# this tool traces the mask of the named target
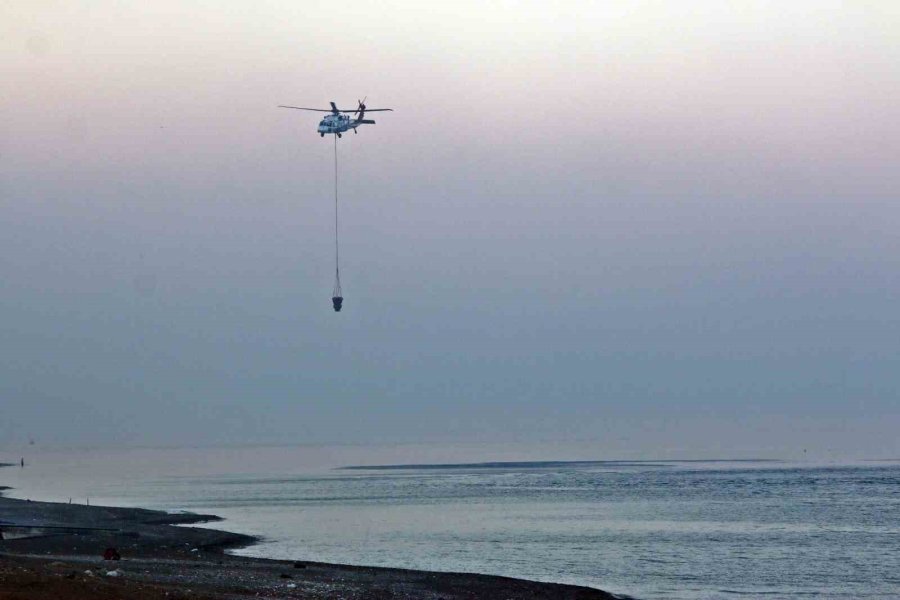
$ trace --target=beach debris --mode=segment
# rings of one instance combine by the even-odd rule
[[[84,574],[85,575],[89,577],[94,577],[94,574],[92,570],[88,569],[83,572]]]
[[[193,548],[189,551],[193,553],[199,552],[199,549],[197,548]]]
[[[106,574],[107,577],[119,577],[125,573],[120,569],[114,569],[116,570],[107,571]]]
[[[297,587],[296,584],[292,583],[290,583],[285,586],[289,589],[292,589]]]
[[[121,556],[117,549],[114,547],[107,547],[103,554],[103,560],[120,560]]]

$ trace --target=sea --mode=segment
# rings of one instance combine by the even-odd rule
[[[589,586],[640,599],[799,598],[900,598],[900,461],[669,460],[516,460],[472,446],[462,453],[421,446],[285,446],[281,447],[90,449],[0,451],[0,462],[17,462],[23,453],[27,466],[0,469],[0,485],[13,486],[12,497],[211,513],[226,520],[208,526],[261,536],[262,542],[234,553],[250,556],[443,571],[484,573]],[[440,460],[448,456],[465,456],[466,461]]]

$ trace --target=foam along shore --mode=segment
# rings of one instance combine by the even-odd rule
[[[596,589],[486,575],[435,572],[303,562],[247,558],[225,554],[226,549],[250,545],[260,540],[254,537],[206,528],[190,528],[182,525],[222,520],[215,516],[123,508],[29,501],[0,496],[0,529],[9,533],[0,542],[0,599],[18,591],[20,597],[43,599],[64,597],[74,600],[128,598],[136,599],[167,598],[301,598],[308,599],[343,598],[347,600],[380,599],[469,600],[477,598],[493,599],[602,600],[620,597]],[[115,548],[122,560],[102,560],[106,548]]]

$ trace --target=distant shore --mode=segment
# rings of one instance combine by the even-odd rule
[[[4,497],[0,491],[0,529],[7,539],[0,539],[0,598],[16,592],[19,596],[41,600],[62,597],[78,600],[130,597],[137,600],[175,598],[305,598],[314,600],[339,597],[347,600],[382,599],[470,600],[475,598],[537,600],[608,600],[618,597],[600,590],[570,585],[537,582],[490,575],[436,572],[238,557],[226,554],[225,550],[248,546],[260,541],[258,537],[183,525],[221,521],[218,516],[183,513],[172,514],[154,510],[29,501]],[[122,560],[102,560],[105,549],[115,548]]]

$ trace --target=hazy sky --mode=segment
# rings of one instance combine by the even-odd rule
[[[7,0],[0,7],[0,448],[34,436],[41,444],[157,444],[581,440],[599,458],[646,456],[835,455],[882,457],[900,455],[900,168],[900,4],[894,1],[688,2],[272,2],[176,1],[136,2]],[[340,140],[344,312],[330,310],[333,269],[332,141],[314,133],[318,115],[275,107],[349,105],[367,94],[369,106],[396,110],[372,115],[379,123]]]

